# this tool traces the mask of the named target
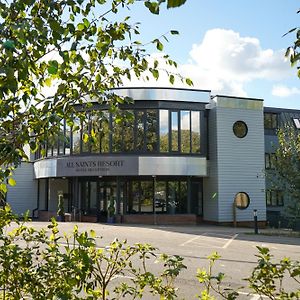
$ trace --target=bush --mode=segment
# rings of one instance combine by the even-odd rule
[[[5,209],[0,210],[0,286],[2,290],[2,299],[22,299],[26,298],[39,299],[118,299],[128,294],[133,298],[141,298],[145,292],[155,295],[160,295],[161,299],[176,299],[176,289],[173,281],[184,267],[182,257],[155,254],[157,249],[147,244],[136,244],[132,246],[128,245],[126,241],[121,242],[115,239],[108,247],[99,248],[96,244],[94,231],[80,233],[76,225],[72,234],[61,236],[54,218],[48,227],[49,231],[35,229],[25,225],[26,218],[22,223],[13,215],[10,208],[6,205]],[[162,265],[160,274],[154,275],[147,269],[147,262],[154,259]],[[17,228],[6,234],[7,228],[13,221],[18,223]],[[119,283],[114,279],[120,276],[127,279]]]
[[[139,244],[130,245],[125,241],[114,240],[106,247],[97,247],[94,231],[80,233],[76,225],[72,234],[61,236],[59,231],[57,222],[53,219],[47,230],[43,229],[38,230],[24,224],[29,220],[26,216],[22,222],[15,217],[8,205],[4,209],[0,209],[0,285],[1,290],[0,299],[69,299],[119,299],[125,296],[135,299],[158,295],[162,299],[177,299],[176,288],[174,281],[185,267],[182,257],[163,254],[157,255],[157,249],[148,244]],[[252,292],[269,299],[300,299],[300,290],[290,291],[286,290],[283,284],[285,280],[292,280],[300,285],[300,262],[285,258],[278,262],[273,262],[269,249],[257,247],[259,252],[258,256],[258,263],[249,278],[246,279]],[[225,273],[213,274],[213,268],[216,262],[220,257],[216,252],[208,257],[209,263],[208,269],[198,269],[197,276],[200,286],[200,294],[197,298],[202,300],[219,299],[238,299],[240,291],[224,285]],[[161,264],[161,270],[158,275],[151,273],[147,265],[154,261]],[[16,229],[8,231],[13,222],[17,222]]]

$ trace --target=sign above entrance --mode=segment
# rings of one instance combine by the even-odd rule
[[[88,156],[86,157],[58,158],[57,162],[57,176],[105,176],[128,175],[138,175],[138,157],[119,157],[115,156],[111,157],[98,157]]]

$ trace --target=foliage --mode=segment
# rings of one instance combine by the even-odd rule
[[[293,281],[300,285],[300,263],[297,261],[292,261],[288,258],[284,258],[278,263],[272,261],[272,256],[268,248],[257,247],[259,251],[258,260],[258,265],[254,269],[251,275],[248,279],[251,289],[261,296],[265,296],[269,299],[275,300],[276,299],[300,299],[300,289],[293,291],[287,291],[284,287],[284,281],[286,280]]]
[[[2,292],[2,298],[9,299],[119,299],[126,295],[133,299],[140,298],[146,293],[154,295],[159,295],[161,299],[176,299],[176,289],[174,285],[174,280],[185,266],[179,256],[157,255],[155,248],[147,244],[136,244],[132,246],[125,241],[121,242],[115,239],[108,247],[98,247],[94,231],[80,233],[76,225],[72,234],[62,237],[59,232],[58,225],[54,219],[48,227],[49,231],[43,229],[39,230],[26,226],[24,222],[19,222],[12,213],[10,208],[7,206],[0,210],[0,285]],[[154,260],[162,265],[160,274],[154,275],[147,267],[148,263]],[[19,225],[13,230],[7,233],[7,230],[14,220]],[[121,281],[116,280],[121,277]]]
[[[147,299],[158,296],[162,299],[177,299],[176,279],[185,267],[182,257],[163,254],[157,254],[157,249],[148,244],[138,244],[130,245],[125,241],[114,240],[107,247],[99,245],[93,230],[81,233],[76,225],[72,233],[61,235],[56,221],[53,219],[47,229],[36,229],[26,224],[28,220],[27,215],[21,223],[13,214],[9,206],[5,206],[0,212],[0,298],[8,300],[13,299],[118,299],[125,297],[129,299]],[[269,249],[257,247],[259,251],[257,264],[250,277],[246,279],[249,283],[250,293],[255,293],[268,299],[300,299],[300,289],[287,291],[284,287],[284,281],[293,280],[300,286],[300,262],[284,258],[278,262],[273,262]],[[226,277],[224,273],[213,274],[213,268],[220,257],[216,252],[208,257],[209,264],[208,269],[198,269],[197,278],[200,284],[201,294],[197,297],[202,300],[223,299],[237,299],[240,295],[239,290],[234,290],[223,281]],[[161,265],[157,275],[148,268],[155,262]]]
[[[13,184],[11,177],[13,168],[28,157],[23,146],[30,146],[31,151],[36,151],[38,147],[60,134],[60,124],[62,119],[66,118],[68,126],[73,126],[73,131],[78,129],[74,122],[75,115],[83,121],[86,117],[75,109],[77,103],[89,109],[91,101],[108,104],[110,111],[117,115],[119,104],[128,100],[113,94],[110,89],[122,85],[124,78],[131,79],[132,74],[139,78],[147,71],[157,80],[161,71],[158,60],[151,65],[148,61],[148,47],[153,45],[157,51],[162,51],[165,35],[154,39],[149,44],[138,40],[140,33],[138,24],[130,24],[130,16],[120,17],[133,5],[144,4],[151,13],[158,14],[161,6],[166,4],[167,8],[178,7],[187,0],[157,0],[153,1],[123,0],[51,0],[14,0],[0,2],[0,42],[1,46],[0,59],[0,167],[0,192],[6,193],[6,178]],[[163,55],[165,63],[176,68],[176,63],[167,55]],[[89,135],[83,136],[85,140],[96,137],[93,131]],[[170,81],[174,81],[174,74],[168,73]],[[170,34],[179,34],[173,29]],[[190,80],[185,80],[190,85]]]
[[[197,297],[202,300],[214,300],[215,298],[212,294],[216,295],[216,294],[220,296],[224,299],[232,300],[238,298],[238,292],[229,287],[225,288],[222,287],[222,282],[225,278],[225,274],[220,272],[216,275],[213,274],[212,270],[215,263],[220,257],[219,253],[214,252],[214,253],[207,257],[209,261],[209,265],[208,270],[204,269],[198,269],[197,276],[199,283],[204,285],[204,289],[202,289],[201,294]]]
[[[299,65],[300,59],[300,55],[299,51],[300,47],[300,29],[299,27],[295,27],[291,29],[284,35],[284,36],[291,33],[295,33],[296,37],[296,38],[293,45],[287,48],[286,53],[286,57],[289,57],[291,65],[293,66],[297,66],[298,72],[298,76],[300,79],[300,70]],[[300,13],[300,9],[296,12],[299,14]]]
[[[291,200],[287,206],[287,210],[288,214],[296,218],[300,218],[300,149],[300,136],[296,130],[291,126],[286,126],[278,130],[278,146],[276,150],[275,155],[276,159],[273,159],[272,163],[275,169],[271,175],[273,179],[273,185],[277,186],[279,189],[284,190],[286,195],[290,195]]]

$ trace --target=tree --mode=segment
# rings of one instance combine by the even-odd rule
[[[290,200],[287,206],[287,210],[288,214],[293,216],[296,218],[300,218],[300,136],[298,132],[291,126],[286,125],[285,127],[279,129],[278,134],[278,147],[275,153],[275,158],[272,163],[276,172],[272,172],[271,177],[274,185],[285,191],[286,194],[290,196]]]
[[[291,33],[296,33],[296,38],[293,45],[288,47],[286,51],[286,57],[289,57],[291,65],[293,66],[297,66],[298,73],[297,74],[300,79],[300,69],[299,65],[300,59],[300,52],[299,54],[300,46],[300,29],[299,27],[295,27],[291,29],[284,35],[284,36]],[[296,12],[299,14],[300,13],[300,9]]]
[[[28,159],[23,147],[29,144],[31,151],[36,151],[39,145],[59,134],[61,120],[65,118],[69,126],[73,126],[75,116],[83,121],[86,117],[74,109],[75,104],[90,106],[89,98],[109,105],[111,111],[116,113],[119,105],[127,100],[113,94],[110,89],[121,85],[124,77],[130,79],[133,74],[139,78],[146,70],[157,79],[161,70],[157,61],[150,65],[147,60],[147,47],[153,45],[161,52],[163,48],[162,37],[153,39],[150,43],[143,43],[137,40],[140,34],[138,24],[131,24],[129,16],[121,19],[119,12],[142,2],[151,13],[158,14],[161,6],[166,4],[168,8],[181,6],[186,0],[47,0],[13,0],[11,1],[0,1],[0,42],[1,46],[0,63],[0,192],[6,192],[6,182],[16,184],[11,177],[13,168],[17,166],[21,160]],[[176,67],[176,63],[165,54],[164,59],[167,64]],[[170,82],[174,82],[174,74],[168,73]],[[169,34],[179,34],[176,30]],[[190,80],[186,79],[187,84],[191,84]]]

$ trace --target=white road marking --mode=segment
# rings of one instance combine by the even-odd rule
[[[206,233],[206,232],[198,236],[192,238],[188,240],[181,244],[179,245],[181,246],[185,246],[192,243],[194,246],[211,248],[212,247],[222,249],[226,249],[238,235],[238,234],[233,235],[235,236],[230,235],[220,234]],[[214,237],[214,238],[213,242],[209,240],[213,237]],[[215,237],[216,235],[223,236],[221,237]],[[199,241],[199,240],[202,236],[202,240]],[[214,236],[211,235],[213,234]]]
[[[195,236],[197,237],[192,238],[185,242],[180,245],[180,246],[184,246],[198,239],[200,236]]]
[[[259,300],[264,298],[268,298],[267,297],[262,295],[263,296],[261,296],[257,294],[253,294],[245,292],[239,291],[238,290],[238,294],[250,296],[253,296],[249,299],[252,300]]]
[[[225,249],[227,248],[238,235],[239,234],[235,234],[232,238],[231,236],[231,240],[230,238],[222,248]]]

